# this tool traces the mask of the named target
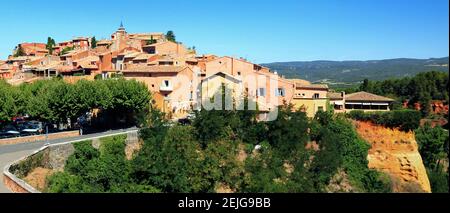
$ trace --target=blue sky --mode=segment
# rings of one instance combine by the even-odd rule
[[[417,58],[442,57],[449,55],[449,0],[257,0],[202,0],[142,1],[138,0],[116,1],[89,1],[85,0],[69,1],[54,1],[30,0],[28,1],[9,1],[0,8],[1,31],[0,36],[0,59],[5,59],[11,52],[17,43],[28,41],[45,42],[48,36],[54,37],[57,42],[70,39],[74,36],[96,36],[97,39],[106,38],[123,22],[128,32],[165,32],[173,29],[178,40],[189,46],[195,46],[198,52],[243,57],[257,63],[281,61],[334,60],[362,60],[406,57]]]

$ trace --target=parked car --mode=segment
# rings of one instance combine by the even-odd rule
[[[29,124],[27,125],[26,125],[24,129],[21,130],[21,134],[24,135],[34,135],[41,134],[42,132],[42,128],[41,128],[37,125],[33,124]]]
[[[35,135],[43,133],[43,123],[38,121],[29,121],[21,124],[18,124],[19,129],[22,136],[33,135]]]
[[[20,132],[17,129],[17,128],[12,125],[9,125],[7,126],[0,131],[0,137],[3,138],[16,137],[20,136]]]

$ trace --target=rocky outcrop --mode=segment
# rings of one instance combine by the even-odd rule
[[[405,132],[395,129],[391,129],[371,124],[372,123],[355,121],[355,124],[359,135],[372,145],[368,155],[369,167],[389,174],[391,177],[394,192],[431,192],[431,189],[429,181],[421,156],[418,151],[418,146],[413,132]]]
[[[143,142],[144,141],[139,140],[138,134],[137,132],[127,133],[127,138],[125,142],[126,143],[125,152],[127,160],[131,160],[136,153],[141,149]]]
[[[66,162],[70,155],[72,155],[75,150],[73,144],[68,143],[70,144],[63,144],[56,146],[50,146],[49,149],[49,157],[48,162],[49,166],[48,167],[56,171],[63,171],[65,166]]]
[[[339,169],[337,173],[332,177],[329,183],[325,188],[326,192],[331,193],[353,193],[360,192],[354,188],[351,183],[348,177],[348,176],[343,169]]]

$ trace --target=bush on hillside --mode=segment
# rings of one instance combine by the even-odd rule
[[[356,120],[363,121],[369,121],[376,124],[391,128],[399,128],[403,131],[410,131],[418,128],[420,124],[421,114],[419,111],[413,110],[397,110],[382,112],[365,112],[361,110],[355,110],[348,113],[348,117]]]

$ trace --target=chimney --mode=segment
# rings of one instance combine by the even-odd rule
[[[345,102],[345,91],[342,91],[341,94],[341,96]]]

